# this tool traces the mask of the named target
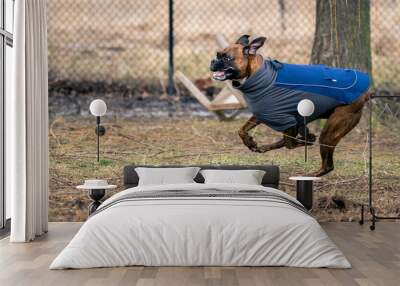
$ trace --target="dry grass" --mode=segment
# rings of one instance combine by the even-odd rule
[[[303,149],[289,150],[283,149],[263,154],[252,153],[243,146],[237,135],[238,128],[243,124],[245,119],[241,119],[231,122],[220,122],[210,118],[137,119],[105,118],[106,133],[101,142],[102,149],[101,164],[96,164],[94,125],[92,118],[53,118],[50,135],[50,221],[83,221],[87,215],[86,208],[88,201],[85,193],[74,188],[86,178],[106,178],[121,187],[122,167],[127,164],[278,164],[282,171],[282,180],[281,189],[293,195],[295,186],[287,177],[297,174],[304,174],[318,168],[320,163],[317,146],[310,148],[310,161],[304,164]],[[367,197],[366,158],[366,129],[359,127],[343,140],[335,156],[336,170],[316,184],[314,215],[320,220],[357,220],[359,213],[357,202],[366,202]],[[390,130],[382,125],[376,125],[374,162],[376,199],[379,212],[386,214],[398,214],[400,201],[398,179],[400,171],[400,158],[394,155],[400,151],[398,141],[399,137],[394,137],[399,130]],[[273,142],[280,135],[260,126],[254,134],[259,142]],[[344,201],[345,209],[338,209],[337,201]],[[317,132],[321,127],[314,122],[312,128]]]

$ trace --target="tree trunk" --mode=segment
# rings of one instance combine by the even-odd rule
[[[371,75],[371,57],[370,34],[370,0],[316,0],[316,27],[312,51],[311,60],[312,64],[325,64],[330,66],[355,68],[367,72]]]

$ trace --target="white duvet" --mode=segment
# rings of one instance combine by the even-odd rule
[[[230,184],[195,184],[188,184],[136,187],[120,192],[107,200],[99,207],[104,209],[87,220],[72,240],[51,264],[49,269],[105,267],[136,265],[155,266],[280,266],[351,268],[350,264],[314,218],[289,204],[255,198],[213,197],[157,198],[123,201],[113,204],[116,200],[133,192],[180,190],[205,191],[211,188],[219,191],[260,190],[288,198],[294,202],[298,201],[278,190],[261,186]]]

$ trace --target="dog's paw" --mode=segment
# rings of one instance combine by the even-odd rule
[[[244,140],[245,147],[246,145],[248,149],[253,152],[258,152],[259,149],[257,143],[251,138],[246,139],[248,140]]]
[[[315,177],[320,177],[325,175],[331,172],[334,168],[332,167],[330,168],[322,168],[319,170],[315,172],[308,174],[308,176]]]
[[[315,143],[317,138],[316,135],[313,134],[309,134],[307,137],[307,145],[313,145],[313,143]],[[305,137],[301,136],[296,138],[298,139],[298,144],[303,145],[304,147],[305,141]]]
[[[271,150],[272,150],[270,146],[268,145],[264,145],[259,147],[258,147],[256,152],[261,153],[265,153]]]
[[[309,135],[308,133],[307,140],[307,141],[314,142],[316,141],[317,137],[317,136],[311,133]]]
[[[258,153],[262,153],[261,152],[260,148],[256,145],[251,145],[253,146],[247,146],[250,151]]]

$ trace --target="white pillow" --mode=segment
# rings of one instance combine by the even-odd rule
[[[167,168],[161,167],[163,168],[136,167],[135,170],[137,172],[139,179],[138,186],[157,185],[174,184],[195,183],[194,179],[201,168],[197,167]]]
[[[204,178],[206,184],[213,183],[231,183],[240,184],[257,185],[261,185],[264,176],[266,172],[261,170],[225,170],[207,169],[200,172]]]

